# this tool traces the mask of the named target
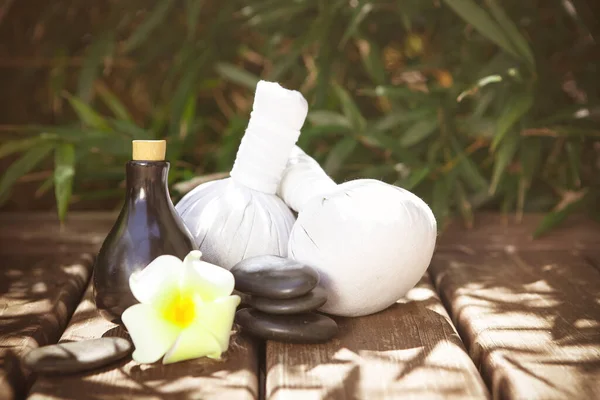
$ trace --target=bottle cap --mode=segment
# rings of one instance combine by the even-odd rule
[[[132,159],[135,161],[164,161],[166,152],[166,140],[133,140],[132,143]]]

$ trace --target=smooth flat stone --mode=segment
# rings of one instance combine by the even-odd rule
[[[133,346],[129,341],[123,338],[113,337],[106,337],[97,339],[51,345],[38,348],[33,350],[26,355],[23,360],[24,364],[30,369],[39,373],[72,373],[81,372],[101,367],[123,358],[131,353]]]
[[[301,296],[311,291],[317,284],[319,280],[319,276],[317,271],[311,267],[302,264],[294,260],[270,255],[253,257],[243,260],[237,264],[230,270],[235,278],[235,288],[241,292],[262,297],[274,299],[287,299]]]
[[[271,314],[297,314],[304,313],[316,310],[327,302],[327,294],[324,288],[317,286],[313,290],[306,294],[299,297],[288,299],[271,299],[263,297],[253,296],[247,296],[245,303],[254,308],[260,311]]]
[[[243,331],[251,335],[267,340],[296,343],[320,343],[325,342],[334,337],[338,331],[338,327],[335,321],[330,318],[320,314],[310,313],[291,315],[270,315],[254,309],[248,308],[237,311],[235,320],[241,327]]]

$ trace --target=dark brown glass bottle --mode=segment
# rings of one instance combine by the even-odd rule
[[[169,194],[167,180],[170,163],[164,161],[165,141],[133,141],[133,160],[126,163],[126,177],[127,185],[125,202],[116,222],[101,247],[94,266],[93,282],[95,303],[103,317],[115,323],[121,324],[120,316],[126,308],[137,303],[129,288],[129,278],[132,273],[145,267],[158,256],[168,254],[176,256],[182,260],[191,251],[197,249],[195,241],[175,210]]]

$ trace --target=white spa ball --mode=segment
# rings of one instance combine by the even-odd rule
[[[195,239],[205,261],[230,269],[242,259],[267,254],[272,255],[287,256],[287,245],[290,231],[295,220],[294,215],[281,199],[275,195],[251,189],[238,183],[231,178],[228,178],[203,184],[192,190],[176,205],[176,209]]]
[[[429,206],[417,196],[404,189],[371,179],[360,179],[338,185],[335,189],[323,195],[314,197],[302,207],[291,233],[288,249],[290,257],[316,268],[320,272],[322,286],[328,291],[328,301],[319,311],[335,315],[353,317],[376,313],[392,305],[416,285],[424,274],[432,258],[437,236],[436,220]]]

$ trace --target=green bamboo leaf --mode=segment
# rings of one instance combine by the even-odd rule
[[[221,171],[229,170],[235,159],[238,149],[240,141],[244,134],[244,133],[249,121],[245,118],[235,115],[228,122],[228,124],[222,135],[221,142],[216,153],[216,170]],[[301,140],[303,135],[299,136]]]
[[[438,165],[438,159],[441,158],[440,154],[444,148],[445,149],[447,145],[443,137],[437,137],[431,144],[427,146],[426,156],[426,160],[428,165]]]
[[[88,105],[86,104],[80,99],[68,93],[65,93],[65,96],[83,124],[87,125],[87,126],[101,130],[110,130],[108,122],[99,114]]]
[[[523,58],[513,45],[499,26],[489,14],[473,0],[444,0],[459,16],[483,35],[503,49],[503,50],[519,59]]]
[[[71,144],[61,144],[55,150],[55,158],[54,179],[55,195],[59,219],[62,223],[65,218],[69,203],[72,194],[73,178],[75,174],[75,147]]]
[[[338,48],[343,48],[346,44],[349,39],[353,36],[362,22],[373,9],[373,5],[367,2],[360,7],[356,7],[354,10],[353,16],[341,40]]]
[[[435,181],[433,185],[433,190],[432,197],[431,208],[438,222],[438,226],[441,227],[449,214],[449,208],[450,206],[448,201],[449,193],[448,194],[447,176],[442,176]]]
[[[147,40],[152,32],[164,22],[175,1],[173,0],[163,0],[158,2],[154,9],[143,22],[124,43],[123,47],[124,53],[129,53]]]
[[[472,117],[476,119],[480,119],[485,118],[484,116],[498,95],[498,91],[490,91],[481,92],[477,102],[477,103],[474,107]]]
[[[187,26],[188,38],[193,37],[196,31],[201,9],[204,3],[204,0],[186,0],[186,10]]]
[[[301,56],[307,47],[313,43],[317,42],[322,35],[320,19],[317,19],[317,21],[309,26],[308,32],[295,39],[291,47],[288,51],[281,55],[281,58],[276,58],[273,62],[273,66],[270,70],[266,78],[272,81],[280,81],[285,74],[293,67],[298,65],[298,60]],[[277,0],[275,4],[279,5],[281,0]]]
[[[498,23],[501,28],[514,47],[524,59],[528,62],[529,66],[533,69],[535,68],[535,62],[532,50],[527,42],[520,32],[517,26],[508,16],[495,0],[485,0],[489,8],[492,15]]]
[[[585,203],[589,194],[589,191],[582,196],[577,200],[572,202],[567,205],[559,210],[555,210],[547,214],[536,228],[533,234],[533,238],[538,238],[552,229],[559,225],[570,215],[579,210],[581,206]]]
[[[319,46],[316,59],[315,58],[316,81],[316,85],[313,91],[313,100],[312,105],[316,108],[324,108],[329,102],[333,77],[332,72],[332,65],[334,56],[332,49],[327,46]],[[323,41],[327,41],[328,32],[323,32],[323,36],[318,40]],[[338,97],[339,94],[334,84],[334,91]],[[355,120],[347,115],[351,122]],[[347,98],[350,98],[348,94],[344,92]],[[330,27],[326,25],[325,29],[330,29]],[[342,103],[342,110],[344,106]]]
[[[326,137],[338,137],[342,135],[350,133],[352,131],[348,127],[336,125],[315,125],[311,126],[306,126],[302,128],[302,135],[300,136],[298,144],[303,143],[305,146],[311,143],[313,139],[322,139]]]
[[[340,86],[334,83],[334,90],[340,103],[343,112],[346,117],[351,123],[352,126],[358,134],[364,132],[366,125],[366,121],[360,112],[359,108],[346,90]]]
[[[240,68],[234,65],[227,63],[217,63],[216,68],[217,73],[226,79],[230,81],[241,85],[253,91],[255,90],[260,78],[251,73]]]
[[[438,126],[438,120],[435,118],[429,118],[431,119],[422,120],[413,125],[404,133],[400,139],[400,145],[403,147],[409,147],[417,144],[428,137],[435,132]]]
[[[308,121],[314,125],[321,126],[335,126],[347,128],[352,127],[349,121],[345,116],[335,112],[326,110],[317,110],[309,112],[307,117]]]
[[[93,86],[95,81],[101,73],[102,65],[104,58],[109,56],[114,52],[115,37],[113,32],[108,32],[103,34],[89,46],[78,78],[78,87],[77,96],[85,103],[89,103],[91,99]]]
[[[4,143],[0,145],[0,158],[2,158],[15,153],[21,152],[30,148],[34,146],[40,142],[40,137],[35,137],[33,138],[29,138],[9,141]]]
[[[126,108],[119,99],[105,84],[101,82],[97,82],[96,87],[97,92],[100,97],[104,103],[112,112],[116,117],[122,120],[127,121],[131,121],[133,120]]]
[[[293,4],[285,6],[281,6],[281,2],[278,2],[276,7],[269,8],[267,11],[254,14],[254,15],[247,20],[247,23],[250,27],[255,28],[259,27],[264,28],[270,27],[270,24],[276,24],[280,26],[281,23],[288,22],[292,23],[297,14],[307,11],[305,5],[301,4]]]
[[[201,52],[203,53],[191,58],[190,62],[185,69],[183,75],[179,81],[176,89],[171,98],[171,106],[169,111],[170,123],[169,132],[175,135],[179,133],[180,128],[181,118],[188,104],[190,96],[197,93],[196,86],[198,81],[198,77],[201,73],[206,62],[210,54],[209,52]],[[153,131],[156,135],[159,131]]]
[[[173,136],[167,151],[167,156],[171,159],[175,160],[179,159],[184,151],[189,132],[193,130],[194,126],[196,105],[196,95],[195,91],[191,91],[188,96],[188,98],[182,111],[177,127],[177,131],[173,132]],[[169,179],[173,179],[176,174],[172,174]]]
[[[133,122],[128,120],[108,119],[109,122],[114,131],[115,132],[119,133],[121,137],[125,136],[130,139],[151,139],[156,137],[150,132],[140,127]],[[106,137],[106,132],[102,136]]]
[[[42,144],[42,145],[31,148],[26,152],[6,169],[0,181],[0,197],[2,197],[4,202],[7,198],[7,193],[18,179],[29,172],[34,168],[42,161],[43,161],[53,148],[52,144]]]
[[[418,109],[405,111],[401,110],[392,111],[372,123],[369,130],[374,130],[379,132],[383,132],[391,130],[406,122],[411,122],[423,119],[436,119],[436,113],[435,109],[429,108],[420,108]]]
[[[54,177],[55,176],[51,175],[43,181],[43,183],[39,186],[35,192],[34,197],[39,198],[42,196],[52,188],[54,183]]]
[[[480,192],[487,191],[489,187],[488,181],[486,179],[481,173],[479,169],[473,160],[465,154],[458,141],[455,137],[451,137],[450,142],[454,151],[457,155],[458,159],[458,163],[457,167],[460,175],[469,188],[475,192]]]
[[[196,117],[196,94],[192,93],[190,96],[182,114],[180,125],[179,135],[179,139],[183,141],[187,138],[190,131],[194,125],[194,121]]]
[[[495,161],[493,169],[492,178],[489,193],[493,195],[496,191],[499,183],[504,174],[507,167],[512,161],[517,149],[519,142],[519,136],[513,132],[506,137],[504,141],[500,144],[495,157]]]
[[[498,187],[498,193],[502,193],[502,199],[500,208],[503,215],[506,215],[512,211],[516,202],[518,203],[518,186],[520,177],[513,175],[509,175],[500,181]]]
[[[519,150],[519,159],[521,166],[521,176],[518,184],[517,207],[517,218],[521,219],[523,214],[526,198],[532,182],[534,174],[538,171],[541,160],[542,150],[542,142],[537,138],[523,138]]]
[[[364,42],[359,43],[360,46],[365,46],[365,48],[360,51],[361,59],[366,71],[369,75],[373,83],[380,85],[384,84],[386,80],[386,72],[383,60],[382,52],[375,40],[363,38]]]
[[[33,132],[37,132],[40,139],[47,140],[56,140],[58,139],[71,142],[82,140],[82,129],[80,125],[76,126],[67,125],[63,126],[30,125],[27,127]],[[101,135],[103,136],[107,135],[105,131],[90,129],[85,129],[85,135]]]
[[[299,57],[302,55],[303,47],[297,45],[297,43],[294,43],[294,47],[290,51],[285,54],[279,59],[275,61],[272,68],[269,72],[265,79],[272,81],[280,81],[285,74],[293,67],[297,65]]]
[[[473,227],[474,218],[473,209],[471,204],[467,197],[465,189],[461,181],[457,180],[454,184],[456,201],[460,213],[464,221],[465,225],[469,228]]]
[[[423,167],[421,168],[417,168],[412,170],[407,178],[397,182],[396,184],[401,187],[405,188],[407,190],[412,190],[418,186],[421,183],[429,176],[430,172],[430,167]]]
[[[357,141],[353,137],[347,136],[338,142],[331,150],[324,164],[324,169],[328,174],[335,175],[341,167],[345,161],[355,150],[357,145]]]
[[[526,92],[518,95],[508,101],[498,118],[495,135],[491,146],[492,150],[495,150],[504,137],[511,128],[529,111],[533,104],[533,94]]]
[[[396,138],[389,136],[384,133],[375,131],[370,131],[369,134],[361,137],[362,142],[366,145],[376,147],[388,151],[390,151],[395,158],[409,165],[419,165],[420,163],[414,151],[401,147]]]
[[[539,171],[539,167],[541,162],[542,150],[542,142],[537,138],[525,138],[522,142],[519,151],[520,155],[519,156],[523,178],[524,178],[528,187],[532,181],[535,173]]]
[[[265,12],[271,11],[277,8],[277,6],[282,6],[281,0],[263,0],[259,2],[252,2],[245,6],[240,10],[240,14],[247,18],[257,15],[259,15]],[[286,7],[280,7],[284,9]]]
[[[153,114],[149,125],[148,132],[149,137],[159,137],[161,133],[165,130],[168,124],[169,120],[169,109],[168,104],[163,104],[158,106]]]
[[[457,119],[456,122],[457,128],[462,132],[469,136],[479,138],[483,138],[487,139],[491,141],[493,138],[496,131],[497,122],[494,118],[479,117],[473,116],[463,119]]]

